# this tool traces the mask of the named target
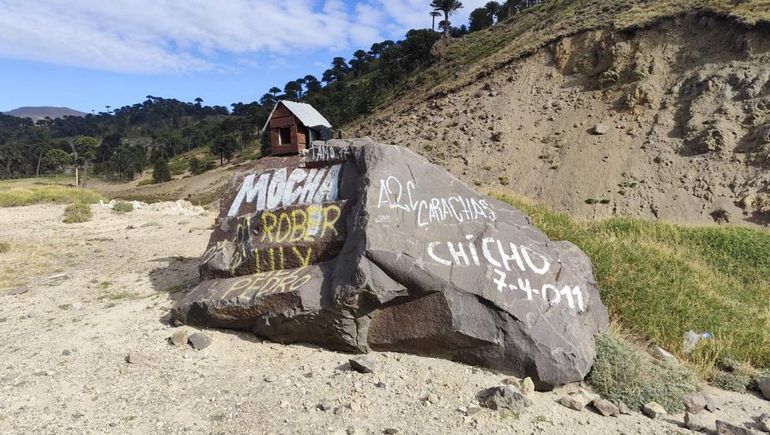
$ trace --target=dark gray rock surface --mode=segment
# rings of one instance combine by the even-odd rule
[[[345,160],[305,163],[302,157],[261,158],[254,169],[234,176],[225,194],[219,220],[199,269],[204,280],[173,309],[174,318],[185,323],[249,330],[277,342],[310,342],[345,351],[399,351],[446,358],[531,378],[540,390],[584,379],[595,357],[594,335],[608,326],[607,310],[600,300],[589,259],[572,243],[550,241],[521,211],[476,192],[450,174],[407,149],[360,140],[327,142],[324,146],[343,150],[319,155],[347,156]]]

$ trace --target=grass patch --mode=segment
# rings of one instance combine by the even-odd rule
[[[5,253],[10,251],[10,245],[9,243],[4,241],[0,241],[0,254]]]
[[[591,258],[603,301],[608,307],[612,317],[631,333],[649,339],[691,363],[703,377],[708,377],[722,359],[730,357],[757,367],[770,367],[770,304],[766,303],[770,298],[770,232],[746,228],[723,226],[689,227],[653,221],[620,217],[600,221],[580,222],[542,206],[506,196],[497,197],[528,213],[536,225],[553,240],[567,240],[576,244]],[[684,333],[690,330],[711,332],[713,338],[700,343],[690,355],[684,352]]]
[[[11,207],[31,205],[41,203],[49,203],[72,204],[76,203],[91,204],[98,202],[102,197],[96,192],[86,189],[53,185],[46,186],[35,186],[23,188],[16,187],[5,190],[0,190],[0,207]]]
[[[591,372],[588,379],[594,390],[599,394],[610,400],[620,400],[636,410],[652,400],[660,404],[669,412],[683,410],[682,398],[688,393],[696,390],[697,384],[694,375],[686,368],[679,363],[666,361],[660,362],[654,360],[647,354],[621,338],[616,332],[597,335],[597,355]]]
[[[80,223],[89,221],[93,216],[90,204],[82,203],[75,203],[67,206],[64,211],[63,220],[64,223]]]
[[[130,212],[134,210],[134,207],[132,203],[123,201],[119,201],[114,204],[112,210],[119,213],[126,213]]]

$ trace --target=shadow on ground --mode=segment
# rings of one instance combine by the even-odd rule
[[[165,266],[160,266],[151,270],[149,273],[150,280],[153,290],[160,292],[167,293],[171,301],[175,303],[179,301],[187,292],[200,282],[198,269],[199,257],[178,257],[166,257],[153,260],[155,262],[168,264]]]

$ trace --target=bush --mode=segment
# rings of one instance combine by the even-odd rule
[[[98,202],[102,197],[95,192],[86,189],[62,186],[51,185],[47,186],[38,186],[27,188],[13,188],[6,190],[0,191],[0,207],[8,207],[23,206],[41,203],[61,203],[65,204],[74,203],[85,203],[90,204]]]
[[[63,220],[64,223],[80,223],[88,221],[93,217],[90,204],[79,203],[75,203],[67,206],[64,211]]]
[[[588,380],[595,392],[610,400],[622,401],[632,408],[640,409],[647,402],[654,401],[662,405],[669,412],[683,410],[682,399],[688,393],[696,390],[696,381],[694,376],[688,369],[676,362],[657,362],[648,355],[612,333],[604,333],[597,336],[597,355]]]
[[[171,175],[168,163],[165,158],[158,158],[154,164],[153,171],[153,175],[152,173],[154,183],[161,183],[166,182],[171,180]]]
[[[215,161],[207,159],[205,160],[201,160],[196,157],[192,157],[189,162],[189,169],[192,174],[196,175],[201,174],[214,168],[215,166]]]
[[[114,204],[112,210],[119,213],[127,213],[133,211],[134,207],[132,203],[123,201],[119,201]]]
[[[0,241],[0,253],[5,253],[9,251],[10,251],[10,245],[8,242]]]

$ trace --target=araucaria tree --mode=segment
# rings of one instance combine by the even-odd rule
[[[442,12],[444,15],[444,20],[445,24],[444,29],[444,37],[449,38],[450,25],[449,18],[455,12],[463,7],[462,3],[457,0],[432,0],[431,6],[434,10]]]

